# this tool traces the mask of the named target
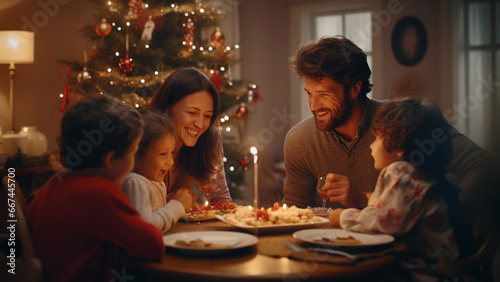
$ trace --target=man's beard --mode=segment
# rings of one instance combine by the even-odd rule
[[[353,108],[353,102],[348,94],[347,95],[348,91],[344,90],[344,95],[343,104],[339,108],[339,112],[333,117],[328,121],[324,122],[318,122],[317,117],[315,112],[314,114],[315,122],[318,129],[322,131],[330,131],[344,124],[351,116]],[[332,115],[332,113],[329,114]]]

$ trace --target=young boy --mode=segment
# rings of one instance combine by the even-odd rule
[[[377,110],[372,127],[376,139],[370,146],[376,170],[381,170],[374,192],[369,199],[368,206],[363,209],[335,209],[330,215],[330,224],[334,227],[341,227],[347,230],[368,233],[383,233],[395,235],[406,242],[408,247],[406,252],[400,256],[399,264],[412,277],[403,277],[415,281],[438,281],[439,275],[436,266],[438,259],[455,258],[460,254],[470,256],[474,242],[465,211],[458,199],[458,189],[447,182],[444,176],[444,167],[451,156],[451,146],[447,122],[436,105],[414,98],[403,98],[387,102]],[[425,152],[421,148],[422,143],[429,144]]]
[[[66,168],[68,172],[55,175],[40,189],[29,206],[26,217],[35,250],[42,263],[46,281],[109,281],[113,278],[112,270],[121,273],[116,264],[116,253],[119,248],[124,249],[128,254],[146,259],[160,259],[164,250],[161,232],[154,226],[142,220],[139,214],[129,203],[126,197],[118,187],[134,165],[134,156],[141,138],[144,125],[142,118],[137,111],[104,95],[86,97],[75,103],[65,114],[62,121],[59,141],[61,162]]]

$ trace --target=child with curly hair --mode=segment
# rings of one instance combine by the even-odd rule
[[[448,182],[444,176],[444,168],[451,156],[451,145],[449,135],[448,124],[437,106],[427,101],[415,98],[401,98],[384,103],[376,112],[372,127],[376,139],[370,146],[376,170],[381,170],[374,192],[369,199],[368,206],[362,209],[336,209],[330,213],[330,226],[341,227],[346,230],[367,233],[381,233],[392,234],[407,243],[407,251],[400,255],[399,264],[410,276],[404,278],[415,281],[438,281],[439,275],[436,264],[439,259],[447,259],[470,255],[473,250],[474,241],[464,208],[458,198],[459,189]]]

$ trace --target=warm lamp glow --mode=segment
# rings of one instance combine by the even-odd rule
[[[15,63],[19,64],[28,63],[34,63],[34,32],[26,31],[0,31],[0,64],[10,64]]]
[[[13,111],[14,107],[14,86],[15,64],[34,63],[34,32],[26,31],[0,31],[0,64],[10,64],[9,70],[10,70],[10,121],[10,129],[8,133],[15,133],[14,122],[14,115]]]

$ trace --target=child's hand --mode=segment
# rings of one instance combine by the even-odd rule
[[[180,202],[183,206],[185,210],[189,209],[191,207],[192,203],[192,197],[188,188],[179,188],[175,193],[173,199],[174,199]]]
[[[340,228],[340,216],[341,212],[345,209],[339,208],[337,208],[330,213],[329,218],[330,222],[330,226],[334,228]]]

